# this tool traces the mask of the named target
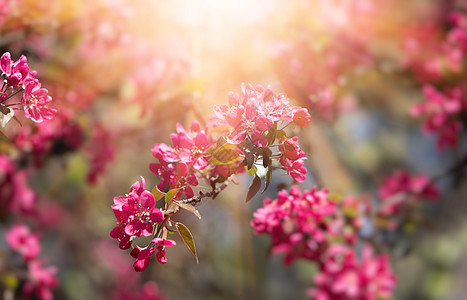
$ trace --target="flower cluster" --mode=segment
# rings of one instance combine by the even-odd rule
[[[20,105],[24,112],[25,117],[30,119],[37,123],[39,123],[45,120],[50,120],[56,113],[55,109],[48,107],[48,105],[52,100],[46,89],[42,88],[40,82],[36,78],[37,72],[30,70],[27,62],[27,58],[23,55],[17,61],[13,61],[9,52],[5,52],[0,58],[0,63],[1,77],[3,80],[3,84],[0,90],[0,111],[3,115],[2,127],[4,127],[7,121],[12,118],[14,114],[10,106]],[[11,99],[15,95],[22,92],[20,103],[11,103],[7,104],[7,100]]]
[[[120,249],[129,249],[132,245],[132,241],[137,237],[145,236],[146,237],[153,235],[154,231],[154,227],[158,225],[160,230],[160,225],[164,220],[164,215],[162,211],[155,207],[155,199],[151,192],[145,190],[145,179],[141,176],[141,182],[136,182],[130,187],[130,192],[127,196],[115,197],[112,207],[114,213],[117,221],[117,225],[110,233],[111,237],[120,240]],[[134,267],[136,271],[142,271],[148,267],[150,256],[158,249],[157,260],[161,263],[166,263],[164,247],[176,245],[174,241],[155,238],[151,241],[150,245],[144,248],[134,247],[130,253],[136,260]]]
[[[263,166],[268,167],[271,158],[266,153],[273,154],[265,149],[273,145],[277,139],[278,143],[278,149],[281,151],[280,160],[281,165],[286,169],[288,174],[297,182],[303,182],[306,178],[306,169],[304,166],[304,153],[300,148],[298,144],[298,137],[294,137],[289,139],[283,129],[291,123],[302,127],[307,125],[310,121],[310,116],[307,110],[298,106],[293,107],[289,105],[289,99],[282,94],[275,96],[271,86],[265,88],[261,86],[242,85],[242,96],[232,92],[229,93],[229,105],[215,105],[214,112],[218,120],[235,128],[226,139],[228,143],[235,145],[242,145],[240,148],[245,155],[248,168],[250,168],[251,163],[248,159],[253,156],[257,153],[262,153]],[[278,129],[278,124],[285,124],[282,129]],[[252,153],[252,156],[245,153]]]
[[[299,38],[292,41],[285,41],[276,47],[277,53],[275,60],[278,76],[287,93],[295,97],[302,105],[306,105],[314,114],[319,119],[326,122],[334,122],[339,115],[353,108],[355,102],[354,97],[345,90],[345,82],[359,73],[355,71],[373,63],[373,59],[365,44],[358,40],[337,34],[334,38],[326,42],[320,47]],[[308,34],[318,39],[323,35],[312,31]],[[346,47],[341,46],[344,40]]]
[[[320,268],[320,272],[314,276],[315,287],[309,290],[308,294],[310,298],[318,300],[336,300],[359,299],[363,300],[388,299],[392,298],[392,291],[396,284],[396,279],[390,266],[389,256],[382,254],[374,256],[372,248],[369,244],[365,245],[362,251],[362,256],[360,261],[353,249],[340,244],[333,244],[326,252],[321,262]]]
[[[135,300],[139,299],[158,300],[163,300],[168,299],[160,290],[155,282],[149,281],[144,281],[141,274],[134,272],[133,268],[128,266],[128,262],[130,258],[116,248],[111,247],[111,241],[106,239],[104,240],[100,240],[94,248],[92,255],[95,261],[102,269],[107,274],[111,274],[114,279],[114,284],[108,285],[106,289],[102,290],[100,294],[101,298],[107,298],[119,300]],[[109,280],[107,278],[103,280]]]
[[[259,147],[265,147],[269,144],[266,137],[263,133],[271,129],[275,122],[282,121],[288,123],[296,121],[299,126],[306,126],[310,119],[308,112],[298,107],[290,107],[289,100],[283,94],[279,94],[275,97],[271,86],[265,88],[260,85],[254,87],[251,85],[242,85],[242,96],[232,92],[229,93],[229,105],[215,105],[214,110],[215,116],[235,129],[226,140],[232,144],[240,144],[248,138],[255,145]]]
[[[428,177],[422,174],[417,176],[413,176],[404,170],[399,170],[392,175],[387,177],[379,188],[379,195],[381,200],[381,204],[378,210],[378,216],[385,218],[390,218],[390,222],[388,222],[388,229],[393,229],[397,227],[397,223],[392,218],[397,216],[400,218],[406,214],[400,214],[401,211],[406,209],[412,205],[418,203],[420,199],[426,199],[437,200],[439,197],[439,193],[437,189],[430,181]]]
[[[317,263],[320,269],[319,273],[314,277],[315,287],[309,290],[309,296],[314,299],[385,299],[390,297],[395,284],[395,278],[392,273],[389,263],[389,259],[385,254],[374,257],[370,246],[366,245],[363,251],[361,262],[357,260],[356,253],[353,249],[358,239],[357,232],[361,229],[364,218],[370,211],[371,207],[362,199],[350,196],[342,200],[331,198],[327,190],[317,190],[315,186],[310,191],[306,190],[302,192],[299,187],[293,186],[289,193],[284,190],[279,193],[277,199],[273,200],[266,198],[263,207],[254,212],[251,224],[256,234],[269,234],[272,238],[271,253],[285,253],[284,264],[289,264],[298,258],[303,258]]]
[[[284,261],[288,265],[296,259],[301,258],[318,261],[323,253],[327,249],[330,240],[337,238],[341,238],[346,242],[352,244],[356,238],[355,227],[344,223],[342,218],[338,214],[338,203],[330,199],[327,189],[317,190],[315,186],[311,191],[305,190],[302,192],[298,186],[294,186],[290,189],[290,193],[284,190],[279,193],[277,199],[273,200],[265,198],[263,207],[254,212],[251,224],[256,234],[268,234],[272,236],[272,253],[286,253]]]
[[[413,70],[417,78],[423,85],[424,102],[414,105],[411,109],[411,116],[424,119],[423,130],[437,136],[437,145],[439,149],[452,148],[458,146],[459,134],[462,129],[461,114],[467,109],[467,101],[465,95],[465,87],[463,83],[456,80],[456,76],[463,74],[467,52],[467,14],[455,11],[449,14],[447,18],[450,27],[446,33],[435,23],[417,24],[408,31],[404,44],[404,48],[406,55],[405,66]]]
[[[26,295],[35,294],[38,299],[47,300],[54,299],[50,290],[58,285],[58,281],[55,275],[57,273],[57,269],[53,266],[44,268],[38,257],[41,250],[38,234],[32,234],[27,226],[21,224],[17,224],[5,233],[5,238],[8,245],[13,251],[19,254],[27,265],[28,271],[28,276],[23,287],[23,293]]]
[[[151,152],[157,161],[149,165],[149,169],[161,180],[151,193],[145,190],[145,182],[143,178],[132,186],[128,196],[114,198],[113,210],[118,224],[111,232],[111,236],[119,240],[121,250],[130,248],[134,239],[140,236],[152,237],[151,243],[145,248],[134,246],[130,253],[136,260],[134,267],[136,271],[142,271],[148,267],[150,257],[155,253],[157,261],[162,264],[166,262],[165,247],[173,246],[176,242],[166,239],[167,230],[177,231],[184,242],[196,257],[196,249],[190,231],[181,223],[172,221],[171,217],[182,208],[200,216],[194,206],[204,198],[215,198],[227,185],[232,175],[243,173],[245,169],[255,176],[248,191],[247,202],[259,191],[261,183],[256,164],[260,164],[268,170],[265,179],[265,190],[271,181],[273,162],[278,162],[296,182],[303,182],[306,177],[306,169],[304,165],[305,155],[298,145],[298,137],[289,138],[284,130],[288,125],[306,126],[310,120],[310,115],[306,109],[290,106],[289,100],[282,94],[275,96],[271,87],[255,86],[242,84],[242,95],[229,92],[229,105],[216,105],[214,109],[215,117],[211,118],[204,129],[196,120],[187,130],[179,123],[176,127],[176,133],[171,134],[172,146],[162,143],[155,144]],[[155,201],[164,196],[166,204],[162,210],[154,208]]]
[[[403,47],[406,56],[404,61],[404,65],[413,70],[418,80],[425,83],[439,80],[444,75],[449,72],[457,73],[461,71],[464,57],[467,53],[467,28],[466,15],[459,12],[452,12],[449,17],[451,27],[447,33],[441,32],[439,25],[431,22],[409,26],[406,32]]]
[[[279,145],[279,149],[281,152],[280,161],[281,165],[287,168],[287,172],[292,178],[298,182],[303,182],[306,178],[306,173],[307,171],[304,165],[304,160],[306,159],[304,151],[301,150],[298,144],[298,137],[294,137],[289,139],[286,139],[283,143]]]
[[[456,147],[458,143],[458,135],[462,128],[462,124],[459,119],[459,115],[467,110],[467,99],[464,91],[462,87],[448,88],[442,91],[437,89],[431,85],[426,85],[422,88],[426,101],[415,104],[411,109],[412,116],[424,119],[423,129],[428,133],[437,135],[438,138],[437,143],[438,148],[442,149],[448,147]]]
[[[0,197],[2,200],[0,203],[0,218],[5,218],[10,213],[18,213],[29,214],[34,211],[37,198],[35,193],[27,186],[28,173],[24,170],[17,170],[14,165],[13,161],[7,156],[0,154]]]
[[[200,178],[206,180],[209,186],[224,181],[231,175],[243,171],[245,164],[250,170],[257,158],[262,157],[264,167],[268,167],[273,158],[271,150],[265,150],[277,140],[279,149],[283,152],[279,161],[292,178],[299,182],[303,182],[306,177],[306,170],[304,166],[304,152],[298,147],[298,138],[287,139],[285,132],[277,129],[277,124],[285,123],[284,127],[292,123],[302,126],[306,126],[310,120],[310,115],[306,110],[298,107],[291,107],[287,98],[281,94],[275,97],[271,87],[265,88],[261,86],[242,85],[242,96],[232,92],[229,93],[229,105],[215,105],[214,112],[217,118],[209,125],[213,127],[202,129],[199,123],[195,121],[187,132],[182,125],[177,124],[177,132],[171,135],[173,148],[163,143],[154,145],[152,152],[158,162],[150,164],[150,170],[162,179],[157,187],[162,191],[168,186],[170,190],[178,189],[177,198],[184,194],[188,199],[194,196],[193,187],[198,186]],[[225,125],[232,129],[216,140],[211,131],[220,125]]]
[[[199,123],[195,121],[186,132],[182,125],[177,124],[177,133],[171,134],[171,138],[174,148],[163,143],[159,144],[155,144],[152,150],[153,155],[158,161],[158,163],[151,163],[149,167],[152,172],[162,178],[158,187],[160,191],[165,190],[168,184],[170,189],[179,189],[178,196],[185,194],[188,199],[194,196],[192,187],[197,186],[199,182],[197,174],[201,177],[200,173],[208,166],[208,161],[210,157],[207,152],[214,144],[212,136],[208,135],[206,131],[200,127]]]

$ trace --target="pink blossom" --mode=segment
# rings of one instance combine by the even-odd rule
[[[0,28],[8,15],[10,11],[10,7],[9,6],[10,0],[0,0]]]
[[[167,261],[166,257],[165,256],[165,247],[169,247],[177,245],[176,244],[176,242],[172,240],[166,240],[159,238],[155,238],[151,241],[155,244],[158,251],[156,254],[156,258],[159,263],[161,264],[165,264]]]
[[[149,167],[152,172],[162,178],[158,186],[159,190],[164,190],[169,185],[170,189],[180,189],[177,195],[178,198],[184,193],[188,199],[194,196],[192,186],[198,186],[198,179],[197,172],[202,171],[209,165],[208,161],[211,156],[205,152],[214,145],[212,136],[208,135],[206,131],[201,128],[198,122],[193,122],[188,131],[185,130],[181,124],[177,124],[177,134],[170,134],[174,148],[164,144],[155,144],[152,151],[153,155],[158,161],[158,163],[152,163]]]
[[[195,121],[190,127],[189,132],[186,132],[182,125],[178,123],[177,126],[177,134],[171,134],[171,138],[175,149],[177,148],[178,156],[182,162],[193,165],[194,169],[201,171],[208,166],[208,161],[209,157],[205,152],[214,144],[211,136],[207,134],[205,130],[201,130],[199,123]]]
[[[150,247],[139,251],[136,255],[136,260],[133,266],[135,270],[135,271],[140,272],[144,271],[149,265],[149,261],[150,257],[155,251],[154,247]],[[134,257],[134,255],[136,254],[132,253]],[[140,249],[138,248],[133,248],[136,249]]]
[[[38,123],[42,122],[44,120],[49,120],[53,118],[57,111],[54,109],[47,106],[52,100],[51,96],[47,96],[48,92],[46,89],[42,88],[38,80],[29,80],[25,82],[25,89],[22,98],[21,102],[23,106],[24,110],[25,116]]]
[[[294,161],[302,158],[305,157],[305,153],[300,148],[298,144],[298,137],[294,137],[289,139],[286,139],[283,143],[279,145],[279,149],[282,153],[282,154],[286,159]]]
[[[232,92],[229,93],[229,105],[215,105],[214,112],[218,119],[224,121],[234,129],[226,140],[232,144],[241,144],[248,136],[255,145],[262,147],[266,147],[268,143],[266,138],[262,133],[271,129],[274,123],[282,120],[289,123],[293,121],[293,109],[288,105],[289,101],[284,95],[280,94],[275,98],[271,87],[264,88],[260,85],[254,87],[250,84],[246,85],[242,83],[242,96]]]
[[[141,297],[140,297],[136,299],[155,300],[165,300],[166,298],[159,290],[159,289],[155,282],[149,282],[151,281],[147,282],[143,285],[141,293]]]
[[[30,214],[35,211],[35,205],[37,200],[37,196],[32,189],[30,189],[27,182],[29,176],[26,170],[16,170],[12,160],[4,155],[0,155],[0,195],[2,200],[0,203],[0,207],[3,213],[12,212],[17,213]]]
[[[436,187],[432,184],[427,176],[422,174],[417,176],[410,175],[406,170],[399,170],[392,175],[387,177],[383,182],[379,189],[379,193],[382,201],[383,202],[379,212],[385,215],[392,215],[396,213],[405,206],[420,199],[426,199],[437,200],[439,197],[439,193]]]
[[[29,261],[33,260],[37,258],[41,250],[39,240],[39,236],[36,234],[32,234],[27,226],[20,224],[16,224],[9,230],[5,233],[5,237],[8,244],[11,249],[17,252],[22,256],[25,261]]]
[[[467,100],[464,91],[461,87],[457,87],[440,91],[430,85],[425,85],[423,88],[423,92],[426,99],[424,102],[415,104],[411,109],[412,116],[425,118],[424,119],[423,129],[428,133],[438,135],[438,148],[442,149],[446,147],[455,147],[458,143],[458,134],[462,128],[462,124],[459,119],[461,112],[467,110]]]
[[[152,235],[154,223],[160,223],[164,220],[164,216],[161,210],[155,207],[155,199],[151,192],[145,190],[145,181],[143,177],[141,177],[141,182],[135,182],[130,189],[130,193],[127,196],[115,197],[112,207],[116,218],[117,226],[112,230],[110,234],[112,238],[117,238],[120,242],[120,248],[125,249],[130,248],[132,237],[148,236]]]
[[[287,169],[287,173],[297,182],[302,182],[306,180],[306,176],[307,170],[304,164],[305,154],[300,148],[298,144],[298,137],[294,137],[286,140],[279,145],[279,150],[283,153],[280,157],[280,164]]]
[[[318,260],[323,251],[327,246],[327,235],[336,236],[342,236],[341,228],[336,228],[333,222],[337,217],[336,212],[337,204],[329,199],[327,190],[317,190],[315,186],[310,192],[306,190],[302,192],[298,186],[293,186],[290,191],[290,194],[284,190],[279,193],[276,200],[272,200],[267,197],[264,201],[264,207],[259,209],[252,214],[254,218],[250,223],[256,234],[269,234],[272,238],[272,253],[286,253],[284,260],[287,265],[297,258],[304,258],[314,260]]]
[[[392,297],[392,291],[396,284],[396,278],[391,269],[388,256],[382,254],[375,257],[372,253],[373,251],[370,245],[365,245],[362,252],[362,257],[359,262],[355,253],[351,248],[338,244],[334,244],[326,252],[320,264],[321,268],[320,272],[314,276],[315,287],[309,290],[308,295],[313,299],[334,299],[338,300],[355,299],[369,300],[386,299]]]
[[[56,267],[52,266],[45,268],[42,265],[39,261],[33,261],[28,264],[28,278],[26,282],[23,287],[23,293],[26,295],[31,295],[33,292],[39,300],[53,300],[53,295],[50,289],[55,287],[58,285],[58,281],[55,276],[57,272]]]
[[[195,174],[190,172],[189,167],[186,163],[182,162],[178,162],[175,175],[176,174],[170,188],[179,188],[180,190],[178,196],[185,192],[186,197],[189,198],[193,197],[194,194],[191,186],[198,186],[198,179]]]
[[[307,125],[310,122],[311,118],[310,114],[307,112],[309,111],[304,108],[302,108],[295,111],[293,117],[293,122],[297,125],[303,127]]]
[[[11,56],[9,52],[5,52],[0,58],[0,70],[2,71],[2,75],[6,78],[8,86],[13,87],[17,87],[23,84],[27,78],[31,79],[35,78],[35,72],[30,75],[29,68],[26,57],[22,55],[19,60],[15,61],[15,62],[11,60]]]

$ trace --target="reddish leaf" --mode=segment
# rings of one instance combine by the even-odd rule
[[[272,170],[271,165],[269,165],[267,173],[265,179],[265,185],[261,193],[264,193],[267,189],[271,181],[272,177]]]
[[[267,168],[270,163],[270,156],[272,155],[272,151],[268,148],[266,147],[262,147],[259,152],[263,159],[263,167],[266,168]]]
[[[261,180],[255,173],[255,176],[249,187],[248,193],[246,198],[246,202],[250,201],[252,197],[254,197],[259,190],[261,186]]]

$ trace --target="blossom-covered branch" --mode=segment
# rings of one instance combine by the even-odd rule
[[[171,134],[172,146],[163,143],[155,144],[152,150],[156,162],[149,165],[150,170],[160,178],[160,183],[151,191],[147,190],[144,177],[132,186],[128,195],[114,198],[113,210],[118,224],[112,231],[111,236],[119,240],[121,249],[133,248],[130,254],[137,259],[134,265],[136,271],[141,271],[147,268],[151,256],[155,253],[158,263],[165,263],[165,247],[174,246],[175,242],[167,239],[167,232],[176,230],[184,242],[196,257],[196,250],[192,235],[185,225],[170,219],[182,208],[200,216],[194,206],[204,198],[215,198],[227,185],[231,177],[246,171],[254,176],[246,200],[250,200],[259,190],[262,181],[257,172],[259,165],[267,170],[264,191],[271,181],[272,170],[277,168],[284,169],[296,182],[303,182],[307,176],[304,164],[305,155],[298,145],[298,137],[288,137],[285,128],[291,124],[306,126],[310,120],[310,116],[306,110],[299,107],[289,106],[289,100],[282,94],[274,95],[272,87],[242,85],[242,94],[229,93],[229,105],[216,105],[214,109],[215,116],[210,119],[204,129],[195,121],[187,130],[178,123],[176,133]],[[144,248],[132,244],[133,240],[140,236],[152,237],[151,243]],[[165,203],[163,209],[155,208],[155,202],[164,197]]]
[[[45,120],[50,120],[56,114],[56,110],[47,106],[53,100],[48,94],[47,89],[42,88],[38,79],[36,79],[37,72],[30,69],[27,63],[27,58],[23,55],[17,61],[13,61],[9,52],[5,52],[0,58],[0,63],[1,77],[3,82],[0,91],[0,113],[2,113],[2,127],[4,127],[9,120],[14,117],[14,109],[22,109],[26,118],[30,119],[37,123],[39,123]],[[15,98],[17,94],[21,94],[20,102],[14,102]]]

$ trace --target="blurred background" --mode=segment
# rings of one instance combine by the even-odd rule
[[[0,154],[13,162],[16,172],[25,172],[22,187],[34,195],[34,209],[10,211],[2,204],[0,231],[4,232],[17,222],[29,224],[32,231],[40,233],[43,261],[57,267],[59,284],[53,291],[56,299],[147,299],[139,294],[151,280],[157,284],[159,294],[171,299],[306,299],[316,267],[308,261],[298,261],[288,268],[282,264],[282,257],[269,254],[270,241],[268,236],[255,236],[249,224],[253,211],[262,206],[263,197],[275,198],[279,189],[292,183],[290,178],[276,171],[269,191],[244,203],[250,178],[246,176],[237,178],[239,185],[230,186],[215,200],[204,202],[198,207],[202,220],[188,213],[179,215],[195,237],[200,263],[181,245],[167,249],[167,265],[153,264],[143,273],[133,272],[133,259],[108,235],[116,223],[111,207],[113,197],[123,195],[143,175],[150,189],[160,181],[147,167],[155,160],[151,152],[154,143],[168,143],[177,122],[187,126],[194,120],[207,121],[214,105],[227,103],[229,91],[240,92],[241,82],[268,85],[290,97],[293,103],[309,109],[312,119],[310,126],[296,131],[308,157],[307,166],[310,175],[303,187],[320,186],[342,195],[365,195],[377,202],[377,189],[386,176],[400,169],[433,177],[442,175],[466,155],[467,145],[464,132],[460,131],[457,146],[446,149],[437,148],[437,137],[422,131],[423,120],[411,117],[410,107],[424,100],[423,86],[431,82],[441,88],[467,83],[463,55],[454,68],[445,61],[443,45],[452,26],[449,17],[453,11],[466,12],[465,1],[431,0],[323,0],[269,1],[105,0],[0,0],[0,53],[9,51],[16,60],[23,54],[53,98],[58,114],[49,124],[34,125],[26,119],[22,126],[9,122],[0,139]],[[462,172],[465,162],[458,171],[435,181],[443,196],[439,202],[423,202],[418,211],[420,221],[402,232],[391,232],[386,236],[394,270],[398,278],[395,299],[464,299],[467,292],[467,186]],[[8,271],[9,248],[2,237],[0,241],[0,271],[2,291],[13,291],[14,299],[21,299],[22,275]],[[7,194],[0,192],[1,202],[8,203]],[[459,115],[460,121],[465,123],[465,115]]]

